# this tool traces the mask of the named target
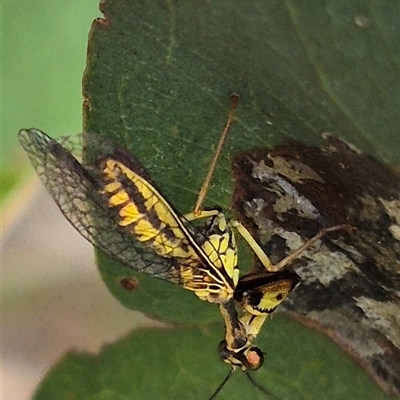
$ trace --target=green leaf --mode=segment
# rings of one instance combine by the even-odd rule
[[[112,294],[126,307],[149,314],[157,318],[167,321],[196,324],[221,321],[221,316],[217,306],[199,300],[194,294],[179,287],[155,278],[133,272],[122,265],[109,260],[99,253],[97,260],[100,272],[103,279]],[[138,279],[139,283],[138,287],[130,291],[126,290],[121,283],[122,278],[132,278]]]
[[[71,353],[50,372],[37,391],[35,400],[62,399],[71,400],[88,399],[92,400],[157,399],[208,399],[228,372],[230,367],[217,359],[216,346],[222,335],[222,324],[213,324],[189,329],[178,326],[172,329],[145,329],[136,331],[126,338],[104,348],[99,355],[77,354]],[[294,336],[290,330],[294,324],[284,318],[278,317],[268,323],[268,327],[261,335],[260,340],[268,344],[265,367],[253,373],[253,378],[267,388],[272,394],[280,399],[361,399],[368,400],[385,399],[363,373],[355,369],[352,361],[343,359],[341,352],[326,337],[304,327],[298,327]],[[266,395],[262,393],[250,383],[242,372],[236,371],[218,396],[220,400],[268,399]]]
[[[243,151],[273,145],[292,137],[304,143],[319,143],[322,132],[333,132],[387,163],[399,162],[398,64],[398,8],[391,2],[329,1],[271,1],[255,0],[243,2],[222,1],[132,1],[110,0],[102,3],[105,20],[95,22],[91,32],[88,51],[88,63],[84,78],[84,130],[108,136],[124,145],[140,158],[166,196],[183,214],[192,208],[228,113],[230,92],[235,91],[241,96],[236,118],[207,199],[206,206],[222,205],[228,213],[233,185],[229,158]],[[39,390],[37,398],[76,398],[104,399],[113,398],[187,398],[206,399],[222,379],[228,368],[215,357],[215,347],[223,337],[222,322],[214,306],[201,302],[192,294],[170,284],[147,277],[139,277],[140,287],[132,292],[123,291],[119,279],[132,273],[101,258],[100,268],[106,284],[123,304],[170,321],[192,323],[192,329],[177,328],[170,331],[141,331],[106,349],[99,358],[71,355],[52,373]],[[365,376],[326,339],[322,338],[324,345],[317,348],[315,335],[295,324],[280,320],[267,325],[256,342],[260,347],[274,354],[256,377],[281,399],[314,398],[352,399],[385,398]],[[238,372],[219,398],[265,398]],[[240,264],[243,271],[251,267],[251,258],[240,253]],[[206,325],[218,319],[218,325]],[[275,342],[270,338],[275,328]]]
[[[84,93],[88,100],[84,109],[85,130],[106,135],[123,144],[140,158],[169,201],[183,213],[191,211],[228,112],[230,92],[234,91],[242,95],[235,122],[208,196],[207,206],[221,205],[228,213],[233,184],[228,157],[244,150],[280,143],[290,137],[307,143],[318,142],[323,132],[334,132],[363,149],[390,162],[398,162],[400,153],[394,143],[400,144],[398,102],[399,86],[397,76],[394,15],[398,10],[389,6],[369,9],[361,8],[356,1],[331,2],[328,6],[316,1],[307,3],[250,1],[233,3],[226,1],[177,3],[172,1],[130,2],[114,0],[103,3],[104,22],[94,23],[90,37],[87,68],[84,79]],[[154,306],[147,310],[134,301],[134,308],[157,315],[167,315],[175,303],[187,304],[193,302],[190,293],[181,293],[166,283],[161,290],[155,282],[155,291],[174,294],[155,313]],[[241,265],[251,266],[251,259],[240,256]],[[182,321],[182,313],[176,313],[172,321]],[[364,28],[355,23],[364,16]],[[114,287],[115,280],[107,285]]]

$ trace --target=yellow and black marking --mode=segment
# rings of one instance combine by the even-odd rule
[[[232,298],[238,279],[236,248],[233,234],[222,213],[215,210],[211,213],[205,212],[204,216],[210,219],[206,234],[197,233],[196,237],[189,229],[188,220],[178,214],[159,192],[138,160],[122,147],[112,145],[97,135],[84,134],[83,142],[90,144],[91,160],[83,164],[68,150],[68,139],[63,139],[62,145],[43,132],[35,129],[19,131],[19,140],[30,158],[39,176],[65,216],[78,231],[96,247],[115,259],[133,269],[161,279],[167,280],[194,292],[200,299],[215,303],[220,303]],[[210,229],[216,226],[223,228],[219,235],[212,233]]]
[[[234,369],[239,368],[245,371],[254,371],[258,369],[263,365],[264,359],[262,351],[258,348],[253,346],[253,341],[259,332],[267,317],[272,314],[282,301],[286,299],[290,293],[300,282],[300,278],[295,272],[287,271],[283,271],[271,272],[266,270],[265,272],[248,274],[240,278],[238,284],[235,289],[234,297],[227,302],[220,304],[220,310],[225,322],[226,333],[225,338],[220,344],[220,356],[223,361],[231,365]],[[240,315],[238,315],[235,305],[240,305]]]
[[[183,216],[179,216],[161,194],[145,179],[117,160],[107,158],[102,165],[103,178],[104,176],[102,193],[107,199],[107,204],[118,224],[126,229],[136,238],[160,256],[171,260],[175,265],[173,272],[177,278],[177,283],[187,289],[194,291],[197,296],[203,300],[219,303],[231,298],[238,279],[237,259],[234,235],[228,229],[223,213],[215,213],[210,220],[212,225],[223,226],[223,230],[218,234],[210,233],[211,225],[207,229],[207,236],[202,236],[204,240],[198,234],[196,242],[194,235],[188,230],[187,221]]]
[[[235,227],[257,256],[265,269],[261,272],[247,274],[241,277],[236,285],[233,299],[220,305],[221,313],[224,317],[226,330],[225,340],[220,343],[220,355],[221,359],[231,365],[233,369],[239,368],[246,372],[259,369],[262,365],[264,360],[263,355],[260,349],[251,345],[258,334],[268,316],[272,314],[279,305],[288,297],[290,293],[300,282],[300,277],[292,271],[282,269],[291,262],[328,232],[344,230],[353,235],[354,230],[350,225],[344,224],[321,229],[317,234],[274,266],[263,251],[244,226],[237,221],[230,221],[231,225]],[[241,316],[237,314],[234,303],[240,306]],[[268,392],[256,384],[264,393]],[[220,390],[220,385],[215,394]]]
[[[284,270],[273,272],[267,271],[263,273],[249,274],[242,277],[239,282],[235,291],[234,298],[243,308],[243,314],[240,320],[246,327],[247,334],[254,338],[258,333],[265,319],[274,312],[277,307],[288,297],[290,293],[300,282],[300,278],[295,272]]]
[[[257,347],[253,346],[253,341],[257,336],[265,321],[288,296],[293,289],[300,283],[300,277],[294,272],[281,269],[291,262],[329,231],[344,230],[352,234],[353,228],[348,225],[339,225],[323,229],[288,256],[275,265],[271,263],[268,257],[243,225],[234,220],[229,222],[241,235],[252,249],[266,269],[261,272],[247,274],[241,277],[235,289],[234,298],[220,304],[220,310],[225,322],[226,333],[225,338],[219,345],[220,359],[232,366],[230,371],[208,400],[213,400],[222,389],[235,369],[241,369],[246,375],[253,385],[268,397],[278,399],[263,386],[257,383],[249,373],[249,371],[256,371],[264,364],[264,353]],[[238,304],[241,312],[239,317],[236,307]]]
[[[194,292],[200,299],[213,303],[218,303],[225,323],[226,335],[220,346],[220,357],[232,366],[232,371],[238,368],[246,372],[258,369],[263,363],[263,355],[260,349],[251,345],[265,320],[289,294],[299,282],[298,274],[280,270],[323,234],[316,236],[287,258],[274,266],[243,225],[233,220],[228,221],[218,209],[202,211],[198,202],[193,213],[182,216],[163,197],[139,161],[124,148],[114,145],[96,135],[84,134],[77,137],[79,143],[87,143],[85,162],[80,162],[74,155],[76,138],[65,138],[57,141],[37,129],[19,131],[20,143],[28,155],[40,178],[64,215],[81,235],[106,254],[136,271],[174,283]],[[237,266],[237,250],[233,228],[237,230],[253,250],[266,269],[260,273],[250,273],[240,278]],[[204,217],[207,223],[199,228],[191,226],[190,221]],[[208,173],[204,186],[208,187],[210,178]],[[221,390],[225,380],[212,397]],[[229,128],[228,122],[224,130],[225,134]],[[329,230],[342,229],[344,227],[334,227]]]

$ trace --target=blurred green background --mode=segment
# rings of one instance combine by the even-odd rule
[[[2,78],[0,195],[2,218],[2,282],[1,301],[2,349],[1,353],[2,395],[4,399],[27,400],[46,372],[68,349],[83,349],[96,352],[105,341],[115,340],[116,332],[110,326],[119,326],[119,333],[130,331],[134,322],[140,324],[144,319],[123,308],[107,291],[94,264],[92,247],[77,235],[44,192],[28,159],[18,144],[17,133],[20,128],[35,126],[57,136],[82,131],[82,75],[85,68],[87,39],[93,19],[101,16],[98,5],[100,0],[70,0],[66,2],[56,2],[48,0],[3,0],[2,5],[2,43],[1,52]],[[69,258],[74,251],[73,263]],[[62,248],[68,240],[67,249]]]
[[[81,87],[81,78],[85,67],[87,38],[93,19],[101,15],[98,8],[99,0],[72,0],[65,2],[56,2],[48,0],[29,0],[25,1],[6,0],[2,1],[2,69],[1,162],[1,198],[3,199],[19,179],[25,167],[34,174],[28,166],[28,161],[17,144],[17,131],[23,127],[39,127],[55,136],[82,131],[81,106],[82,102]]]

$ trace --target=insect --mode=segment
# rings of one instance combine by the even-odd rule
[[[230,224],[236,228],[258,257],[265,269],[258,272],[251,272],[241,277],[235,289],[233,299],[221,305],[220,309],[225,321],[226,331],[225,340],[221,341],[219,348],[221,359],[233,367],[213,394],[210,400],[214,399],[229,379],[236,368],[242,369],[254,386],[270,397],[276,398],[265,388],[256,382],[248,372],[257,370],[263,365],[264,359],[263,352],[257,347],[253,347],[252,343],[258,334],[268,316],[272,314],[278,306],[300,282],[300,277],[294,272],[282,269],[297,258],[327,233],[339,230],[344,230],[351,234],[355,233],[353,227],[347,224],[343,224],[321,229],[318,233],[274,266],[244,226],[237,221],[231,219]],[[234,303],[240,304],[241,314],[239,319]]]
[[[213,394],[211,399],[217,395],[236,368],[242,369],[253,383],[267,394],[265,389],[255,383],[248,373],[261,367],[263,363],[263,352],[252,344],[265,320],[288,295],[299,282],[298,274],[279,270],[313,243],[312,239],[291,256],[274,266],[244,226],[234,220],[227,220],[224,214],[218,209],[205,210],[201,208],[226,136],[230,128],[239,96],[232,96],[231,110],[194,209],[190,214],[182,215],[165,199],[139,161],[124,148],[113,144],[94,134],[84,134],[56,141],[40,130],[35,129],[21,130],[19,134],[20,143],[28,155],[38,175],[64,215],[81,235],[106,254],[136,271],[171,282],[193,292],[202,300],[218,304],[225,323],[225,338],[219,346],[221,359],[231,365],[231,371]],[[239,278],[234,228],[245,239],[265,267],[261,273],[251,273]],[[74,150],[85,147],[84,161],[79,161],[74,155]],[[206,224],[193,226],[190,221],[206,218]],[[343,229],[342,225],[329,230]],[[240,316],[237,311],[237,305],[242,311]]]

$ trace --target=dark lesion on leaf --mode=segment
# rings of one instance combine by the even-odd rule
[[[391,395],[400,395],[400,267],[400,178],[389,168],[336,137],[324,134],[324,141],[320,147],[310,147],[297,143],[279,146],[273,149],[257,149],[237,156],[232,163],[236,182],[233,205],[241,220],[252,232],[274,264],[289,254],[322,228],[342,224],[349,224],[356,228],[358,234],[350,235],[341,231],[328,234],[288,267],[302,276],[300,286],[281,306],[303,322],[324,331],[352,355],[384,390]]]
[[[124,290],[128,291],[132,291],[136,289],[140,284],[139,280],[135,278],[131,277],[125,277],[120,279],[120,285]]]

